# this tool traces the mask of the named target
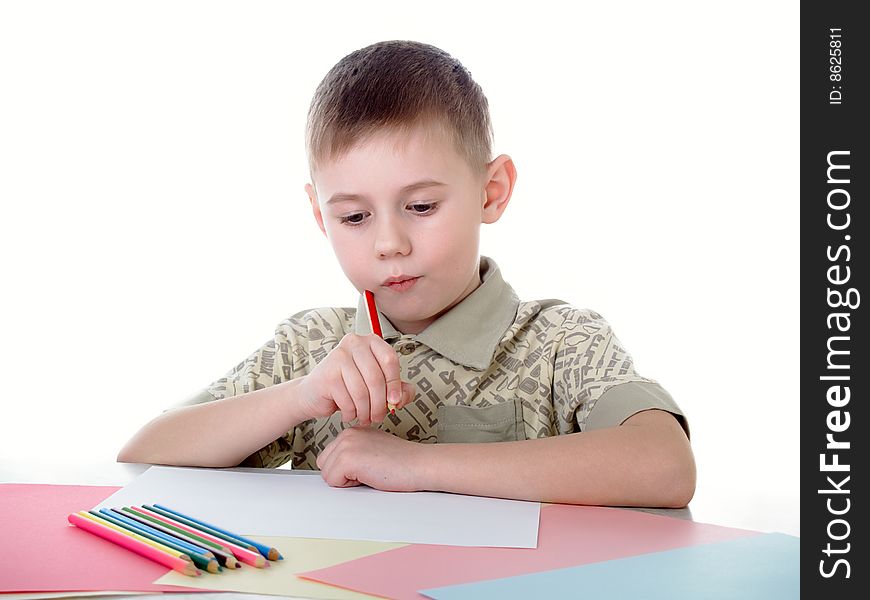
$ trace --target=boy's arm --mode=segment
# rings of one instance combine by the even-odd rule
[[[282,436],[309,418],[303,412],[297,399],[298,386],[302,379],[298,378],[254,391],[200,404],[169,410],[149,422],[130,439],[117,456],[117,461],[182,466],[223,467],[237,466],[250,455]]]
[[[420,462],[421,488],[430,490],[548,502],[613,506],[684,507],[694,495],[696,474],[693,454],[687,437],[676,418],[663,410],[648,410],[633,415],[620,426],[578,433],[524,441],[481,444],[435,444],[428,447]]]
[[[318,455],[317,464],[328,484],[340,487],[364,484],[380,489],[394,491],[428,490],[546,502],[616,506],[683,507],[691,500],[695,488],[695,464],[688,438],[676,418],[666,411],[655,409],[636,413],[618,426],[531,440],[505,442],[424,444],[405,440],[380,430],[360,427],[346,429]]]

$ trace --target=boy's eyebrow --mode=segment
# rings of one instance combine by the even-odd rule
[[[442,186],[446,186],[448,184],[432,179],[424,179],[405,186],[400,189],[400,195],[404,195],[423,188]],[[327,204],[363,199],[365,197],[358,194],[342,193],[340,192],[332,195],[326,203]]]

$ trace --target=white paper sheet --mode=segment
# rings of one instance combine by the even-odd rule
[[[385,492],[362,486],[347,488],[331,488],[317,473],[276,469],[237,470],[185,468],[154,466],[100,504],[96,508],[152,504],[160,504],[241,535],[283,536],[473,546],[536,548],[541,503],[429,492],[400,493]]]

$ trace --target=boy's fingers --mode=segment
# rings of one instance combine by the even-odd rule
[[[399,379],[398,379],[387,382],[387,404],[388,408],[399,408],[405,396],[405,392],[403,386],[403,382]]]
[[[360,424],[367,425],[373,422],[382,422],[386,411],[386,389],[383,372],[377,356],[367,347],[354,354],[354,359],[366,385],[367,396],[365,400],[367,403],[366,420],[360,419]]]
[[[347,391],[352,400],[355,416],[361,422],[368,421],[369,417],[369,395],[367,385],[363,377],[357,368],[356,364],[351,361],[343,365],[342,372],[342,377]],[[347,420],[352,420],[353,416]]]
[[[402,399],[402,394],[401,369],[397,353],[388,343],[378,338],[374,338],[372,345],[372,351],[377,360],[382,372],[385,383],[385,391],[383,407],[383,415],[380,415],[380,404],[378,404],[380,420],[385,417],[388,407],[398,405]],[[373,407],[376,400],[373,396]]]
[[[416,393],[416,388],[413,383],[405,382],[401,382],[401,400],[396,408],[403,408],[407,405],[414,401]]]
[[[333,402],[341,412],[343,422],[349,422],[355,419],[357,415],[355,406],[353,400],[347,391],[347,387],[342,376],[338,385],[333,388],[332,395]]]

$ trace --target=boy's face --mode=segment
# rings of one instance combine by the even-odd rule
[[[516,175],[510,158],[502,155],[489,164],[485,174],[474,173],[448,140],[431,128],[419,127],[406,137],[390,132],[381,132],[354,147],[338,160],[321,166],[314,175],[314,186],[307,184],[306,188],[318,226],[330,241],[343,271],[359,292],[368,289],[374,293],[378,307],[403,334],[417,334],[479,286],[479,232],[481,223],[496,222],[506,207]],[[416,277],[410,285],[388,285],[388,279]]]

